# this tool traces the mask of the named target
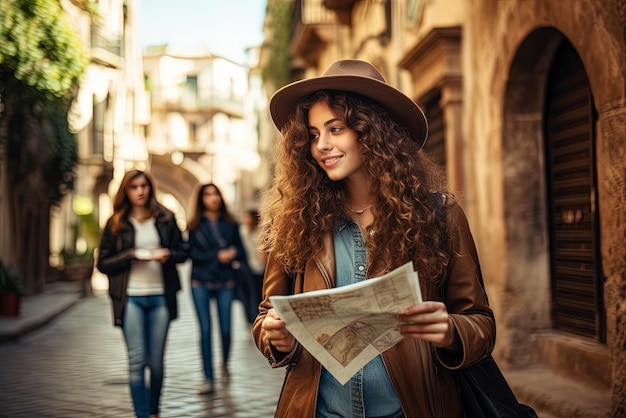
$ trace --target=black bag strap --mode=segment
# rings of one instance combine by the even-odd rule
[[[289,286],[290,295],[294,295],[295,294],[295,290],[297,278],[298,274],[302,274],[304,273],[300,273],[293,271],[295,272],[289,272],[288,274]]]

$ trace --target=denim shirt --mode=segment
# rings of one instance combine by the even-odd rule
[[[341,385],[326,369],[322,368],[317,405],[316,417],[320,418],[341,417],[364,418],[393,418],[402,416],[401,405],[389,378],[380,355],[368,363],[349,380],[345,385]],[[366,279],[367,261],[367,252],[364,240],[359,227],[354,221],[348,220],[346,224],[340,225],[334,237],[336,267],[337,287],[352,284]]]

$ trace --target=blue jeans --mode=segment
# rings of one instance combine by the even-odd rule
[[[129,367],[129,382],[132,399],[137,418],[147,418],[152,414],[159,414],[159,404],[164,374],[164,354],[170,321],[169,313],[164,295],[152,295],[150,296],[129,296],[126,303],[123,321],[123,332],[128,351]],[[146,366],[150,372],[150,385],[147,389],[144,375]]]
[[[222,347],[222,357],[224,367],[228,362],[231,340],[231,309],[235,294],[235,288],[208,289],[201,286],[192,286],[192,294],[200,328],[201,350],[203,361],[203,368],[205,379],[212,382],[214,376],[212,360],[212,323],[210,304],[212,297],[216,300]]]

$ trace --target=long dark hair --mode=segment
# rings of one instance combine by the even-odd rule
[[[134,169],[125,173],[113,202],[113,214],[111,218],[111,230],[114,235],[118,233],[122,227],[126,225],[132,205],[127,195],[129,184],[139,177],[144,177],[150,188],[149,197],[146,203],[146,207],[152,216],[156,217],[161,206],[156,199],[156,193],[154,181],[150,175],[143,171]]]
[[[220,197],[221,203],[219,211],[220,217],[230,223],[236,223],[235,218],[231,215],[223,198],[223,196],[219,188],[214,183],[208,183],[200,186],[197,191],[193,212],[188,222],[188,230],[192,230],[196,228],[205,212],[206,208],[203,202],[203,197],[204,193],[207,188],[214,188],[219,197]]]

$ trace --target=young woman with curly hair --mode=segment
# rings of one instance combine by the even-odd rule
[[[462,412],[455,379],[451,371],[472,364],[491,352],[495,342],[495,322],[483,290],[478,257],[465,215],[450,193],[445,190],[438,168],[420,151],[427,137],[427,123],[422,111],[409,97],[387,84],[381,74],[368,62],[357,60],[341,60],[333,63],[321,76],[292,83],[277,91],[270,100],[270,114],[282,137],[277,149],[275,182],[265,197],[262,213],[261,249],[269,253],[263,288],[263,300],[252,330],[257,346],[273,367],[287,366],[285,381],[277,407],[276,417],[460,417]],[[399,330],[404,339],[374,359],[342,385],[296,340],[273,308],[269,297],[338,287],[380,276],[410,261],[418,273],[424,302],[410,307],[398,316]],[[441,302],[444,291],[446,303]]]

